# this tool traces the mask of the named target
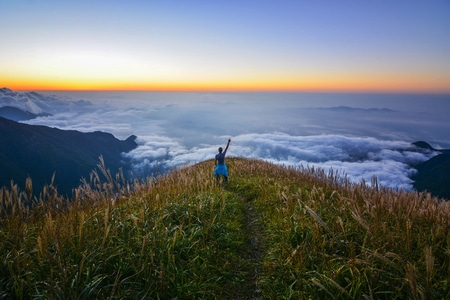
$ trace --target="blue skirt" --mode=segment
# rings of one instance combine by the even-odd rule
[[[215,176],[219,175],[223,175],[227,177],[228,177],[228,172],[227,168],[225,164],[219,164],[215,167],[214,174]]]

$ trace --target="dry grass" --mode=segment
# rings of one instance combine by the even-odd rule
[[[213,161],[208,161],[180,169],[156,178],[128,181],[120,174],[112,176],[101,160],[96,171],[75,190],[71,199],[62,198],[53,185],[46,186],[38,197],[33,197],[31,180],[27,180],[25,191],[20,191],[15,184],[0,190],[0,254],[2,258],[0,272],[0,298],[244,298],[256,295],[248,281],[258,264],[258,295],[264,298],[404,299],[450,298],[450,202],[441,202],[427,194],[392,190],[378,186],[375,177],[370,185],[364,183],[354,184],[335,173],[312,168],[287,168],[258,160],[229,159],[230,181],[224,190],[216,185],[212,177]],[[250,221],[262,225],[251,230],[258,230],[259,260],[250,259],[248,228]],[[244,213],[250,207],[254,212],[251,219]]]

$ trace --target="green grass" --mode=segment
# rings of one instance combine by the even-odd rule
[[[20,191],[14,186],[0,190],[0,298],[32,299],[120,299],[252,299],[450,299],[450,205],[424,194],[379,188],[374,178],[371,188],[365,183],[353,184],[335,174],[315,169],[296,169],[282,167],[258,160],[233,158],[227,160],[231,178],[225,187],[216,184],[212,175],[213,161],[202,162],[154,179],[129,182],[120,174],[112,177],[101,161],[97,171],[77,189],[71,199],[61,198],[53,186],[45,187],[39,198],[32,198],[30,180],[25,191]]]

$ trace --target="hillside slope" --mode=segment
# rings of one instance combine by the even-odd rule
[[[421,191],[426,190],[430,192],[434,195],[442,197],[450,200],[450,154],[443,153],[445,154],[440,154],[432,158],[427,161],[415,166],[418,171],[412,178],[414,181],[414,189]]]
[[[448,299],[450,295],[448,280],[450,273],[448,234],[450,227],[450,204],[424,194],[397,192],[379,187],[373,182],[374,188],[361,184],[352,184],[345,180],[316,169],[291,169],[256,160],[234,158],[227,161],[230,173],[229,183],[223,187],[212,179],[213,161],[207,161],[172,172],[161,177],[132,182],[116,181],[101,164],[93,174],[92,180],[79,188],[71,202],[50,193],[30,210],[22,204],[28,200],[26,192],[12,191],[0,197],[0,256],[9,258],[0,261],[0,298],[27,297],[55,298],[210,299],[303,299],[417,299],[421,298]]]
[[[88,177],[90,172],[95,168],[101,155],[114,173],[121,167],[125,167],[121,153],[134,149],[137,145],[134,141],[136,137],[132,136],[124,141],[117,140],[112,134],[101,132],[84,133],[72,130],[70,131],[47,127],[23,124],[0,117],[0,186],[10,186],[11,180],[23,187],[27,177],[32,177],[34,189],[38,191],[51,182],[53,174],[55,174],[55,185],[60,193],[71,195],[71,191],[80,184],[80,179]]]
[[[427,191],[438,197],[450,199],[450,149],[435,149],[430,145],[423,141],[419,141],[412,144],[420,148],[440,153],[428,160],[413,166],[418,171],[410,177],[413,181],[413,187],[418,191]]]

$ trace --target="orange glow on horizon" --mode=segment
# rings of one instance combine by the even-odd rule
[[[286,79],[270,80],[266,78],[258,80],[249,81],[203,81],[175,82],[167,81],[163,82],[129,81],[89,81],[36,79],[20,80],[7,79],[0,76],[0,85],[17,91],[135,91],[146,91],[203,92],[297,92],[369,92],[380,93],[384,92],[401,93],[450,93],[450,84],[441,80],[425,81],[420,78],[403,78],[399,80],[392,78],[375,79],[368,76],[361,76],[355,79],[350,77],[328,78],[318,78]]]

